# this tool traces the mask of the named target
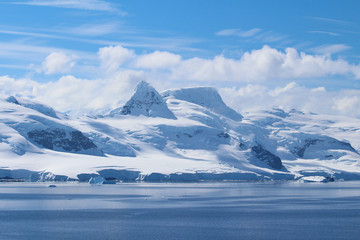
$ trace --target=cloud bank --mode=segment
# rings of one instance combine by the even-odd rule
[[[145,69],[165,71],[170,73],[169,78],[173,80],[194,81],[198,81],[249,82],[260,82],[275,79],[297,79],[304,78],[325,77],[339,75],[360,79],[360,66],[351,64],[344,60],[340,59],[333,60],[330,55],[312,55],[300,52],[293,48],[287,48],[283,52],[265,45],[263,48],[244,53],[240,59],[227,58],[222,55],[218,55],[211,59],[198,58],[182,59],[181,56],[165,51],[156,51],[152,53],[140,55],[136,55],[133,50],[117,46],[104,47],[99,50],[99,56],[102,62],[102,66],[110,71],[118,69],[124,65],[133,69]]]
[[[97,53],[99,64],[96,69],[102,77],[94,79],[82,79],[70,74],[75,63],[75,57],[63,53],[53,52],[44,59],[42,66],[42,71],[47,74],[68,73],[55,81],[44,83],[40,83],[30,79],[16,79],[6,76],[0,77],[0,92],[3,96],[14,95],[32,98],[52,106],[61,111],[69,111],[78,114],[117,107],[122,104],[131,96],[133,88],[139,81],[144,80],[148,81],[161,91],[173,87],[200,86],[220,86],[219,90],[226,102],[235,109],[242,112],[274,107],[279,107],[287,109],[295,108],[304,111],[360,117],[360,90],[348,90],[328,91],[325,87],[309,88],[301,84],[303,79],[324,78],[335,76],[356,80],[360,78],[360,66],[353,64],[341,59],[333,59],[328,55],[313,55],[300,52],[293,48],[288,48],[283,51],[266,46],[262,48],[245,53],[238,59],[229,58],[219,55],[209,59],[201,58],[184,58],[180,55],[164,51],[158,51],[142,54],[136,54],[134,50],[118,46],[107,46],[99,49]]]
[[[260,85],[249,84],[244,87],[238,88],[224,88],[220,89],[220,92],[226,102],[230,105],[243,112],[248,112],[258,110],[269,109],[275,107],[287,110],[294,109],[300,110],[306,112],[310,112],[322,114],[351,116],[354,117],[360,117],[360,91],[358,90],[342,90],[333,92],[327,91],[324,87],[314,88],[309,88],[302,86],[295,82],[292,82],[284,86],[271,88]]]
[[[283,52],[265,45],[262,49],[245,52],[240,59],[230,59],[221,55],[217,56],[212,59],[208,59],[194,58],[182,61],[173,71],[172,78],[179,79],[188,79],[194,81],[221,81],[244,82],[258,82],[275,79],[294,79],[305,78],[324,77],[338,75],[342,75],[359,79],[360,77],[360,66],[351,64],[346,61],[340,59],[334,60],[329,56],[319,55],[311,55],[301,52],[299,53],[295,48],[288,48]]]

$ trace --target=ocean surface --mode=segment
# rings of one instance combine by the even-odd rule
[[[0,183],[0,240],[49,239],[73,239],[77,240],[108,239],[144,239],[148,240],[161,239],[180,239],[184,240],[195,239],[277,239],[360,239],[360,182],[305,183],[289,182],[256,182],[252,183],[232,182],[220,182],[216,183],[125,183],[113,185],[92,186],[84,183],[55,183],[56,187],[50,188],[48,183]]]

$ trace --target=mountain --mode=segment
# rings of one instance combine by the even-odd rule
[[[360,132],[360,120],[337,116],[319,115],[292,110],[273,109],[241,114],[226,106],[215,88],[200,87],[168,90],[160,94],[148,83],[142,81],[136,88],[134,94],[124,106],[117,108],[102,116],[73,118],[64,115],[43,104],[19,98],[10,97],[0,102],[0,157],[1,161],[0,178],[20,178],[33,181],[44,180],[67,180],[71,179],[86,181],[99,175],[108,180],[141,181],[189,181],[212,180],[303,180],[330,181],[339,179],[350,180],[360,179],[360,140],[358,136]]]
[[[124,115],[131,115],[138,116],[142,115],[150,117],[159,117],[172,119],[176,119],[175,115],[169,110],[161,95],[148,83],[142,80],[137,86],[134,94],[128,102],[121,108],[113,110],[110,114],[113,115],[119,114]]]

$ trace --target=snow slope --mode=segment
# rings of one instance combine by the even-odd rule
[[[84,181],[99,175],[109,180],[180,181],[219,180],[289,180],[328,179],[360,179],[360,170],[359,159],[360,141],[358,137],[360,130],[360,120],[342,117],[307,114],[293,110],[287,112],[280,109],[249,113],[241,115],[226,105],[214,88],[191,88],[168,90],[160,94],[146,82],[141,82],[137,87],[133,96],[124,106],[113,110],[108,114],[94,118],[84,117],[73,119],[65,117],[48,106],[22,99],[11,97],[0,102],[0,178],[21,178],[33,181],[78,179]]]
[[[27,152],[33,152],[42,153],[44,149],[74,153],[87,154],[99,156],[104,156],[103,152],[88,138],[83,135],[83,133],[64,123],[64,120],[61,120],[56,117],[55,111],[50,108],[39,104],[33,103],[28,100],[22,101],[18,101],[13,97],[4,101],[0,101],[0,112],[1,136],[1,142],[4,148],[10,149],[10,151],[19,155],[23,155]],[[26,101],[26,105],[22,103]]]

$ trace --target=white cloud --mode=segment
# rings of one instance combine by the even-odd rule
[[[136,56],[133,50],[130,50],[119,45],[115,46],[112,46],[100,48],[98,52],[98,55],[101,61],[101,65],[103,69],[104,69],[108,72],[112,72],[117,70],[125,63],[131,60]]]
[[[297,85],[295,82],[292,82],[288,84],[284,87],[276,87],[275,89],[268,92],[270,96],[275,97],[281,95],[281,94],[289,92],[295,89],[296,89]]]
[[[76,56],[72,55],[68,55],[62,52],[51,52],[45,59],[42,64],[42,71],[46,74],[50,74],[65,73],[70,71],[72,67],[74,67],[75,63],[74,59],[75,60]]]
[[[29,79],[18,79],[16,80],[7,76],[0,76],[0,94],[4,96],[16,95],[19,94],[22,96],[30,97],[36,95],[36,88],[42,84],[38,83]]]
[[[135,66],[140,68],[159,69],[170,68],[175,66],[179,64],[181,60],[181,56],[176,54],[173,54],[169,52],[160,51],[156,51],[152,53],[139,56],[138,57],[136,61]]]
[[[338,111],[342,114],[346,114],[352,111],[358,111],[356,110],[360,108],[360,102],[359,95],[351,96],[341,96],[337,99],[336,99],[334,104],[332,107],[333,109]]]

